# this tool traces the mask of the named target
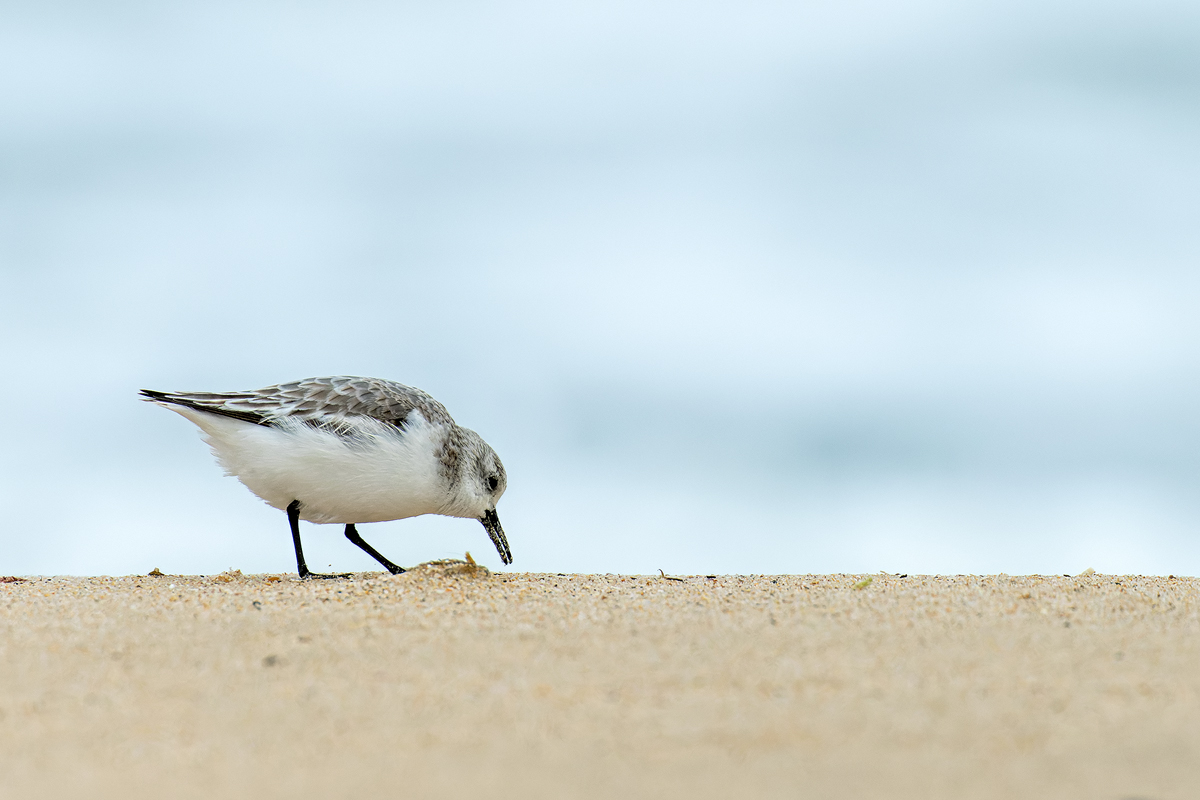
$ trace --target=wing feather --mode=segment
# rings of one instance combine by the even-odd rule
[[[142,396],[149,401],[173,404],[269,426],[283,419],[299,419],[316,425],[336,427],[357,417],[368,417],[402,428],[409,415],[416,409],[428,422],[453,425],[453,419],[443,405],[421,390],[383,379],[343,376],[309,379],[267,387],[255,391],[223,393],[141,391]]]

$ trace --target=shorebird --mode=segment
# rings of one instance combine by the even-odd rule
[[[271,507],[287,512],[300,579],[347,577],[314,573],[305,564],[298,521],[345,524],[345,536],[394,574],[403,572],[358,535],[356,525],[433,514],[476,519],[482,523],[505,565],[513,560],[495,507],[508,486],[504,467],[493,449],[475,432],[457,425],[443,405],[421,390],[382,379],[342,376],[307,379],[252,391],[224,393],[140,391],[142,398],[176,412],[197,425],[223,468]]]

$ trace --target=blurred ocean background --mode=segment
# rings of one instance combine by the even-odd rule
[[[519,571],[655,573],[775,572],[1200,573],[1200,6],[1193,2],[591,2],[38,2],[0,2],[0,408],[7,433],[0,454],[0,574],[294,571],[286,520],[219,471],[190,422],[137,400],[137,389],[237,390],[327,373],[381,376],[426,389],[497,448],[511,477],[500,511]],[[471,554],[494,569],[500,563],[478,523],[424,517],[364,527],[364,537],[399,564]],[[334,526],[304,530],[313,568],[376,569]]]

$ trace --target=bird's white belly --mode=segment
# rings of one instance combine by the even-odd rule
[[[176,406],[169,407],[199,425],[223,468],[271,506],[282,510],[295,500],[301,501],[300,518],[317,523],[363,523],[398,519],[438,512],[446,500],[445,482],[438,457],[442,427],[431,425],[417,412],[411,413],[402,432],[372,419],[355,425],[355,436],[345,437],[296,422],[279,427],[264,426]]]

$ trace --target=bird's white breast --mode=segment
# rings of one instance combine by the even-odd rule
[[[445,432],[444,426],[429,424],[418,410],[410,413],[403,431],[373,419],[359,418],[352,423],[351,435],[345,436],[292,421],[283,421],[280,426],[265,426],[173,405],[166,406],[199,425],[222,467],[268,504],[283,511],[295,499],[301,502],[301,518],[315,523],[362,523],[400,519],[439,511],[446,501],[447,487],[438,457]]]

